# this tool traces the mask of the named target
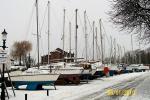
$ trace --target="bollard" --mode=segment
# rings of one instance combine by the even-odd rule
[[[25,94],[25,100],[27,100],[27,94]]]
[[[49,96],[49,90],[47,90],[47,96]]]

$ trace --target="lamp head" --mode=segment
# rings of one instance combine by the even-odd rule
[[[2,40],[6,40],[7,38],[7,34],[8,34],[5,30],[4,28],[4,31],[0,34],[2,34]]]

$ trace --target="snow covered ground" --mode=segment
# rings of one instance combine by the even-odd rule
[[[28,94],[28,100],[83,100],[80,98],[83,98],[90,95],[95,92],[103,90],[114,85],[122,83],[127,81],[130,80],[143,76],[148,75],[150,75],[150,72],[138,72],[140,73],[136,73],[124,74],[111,77],[105,77],[96,79],[91,81],[87,84],[88,83],[82,83],[79,85],[72,85],[60,86],[56,86],[57,90],[53,90],[55,89],[51,86],[44,86],[45,89],[50,89],[49,92],[49,96],[47,96],[47,91],[45,90],[35,91],[19,90],[15,90],[16,96],[17,97],[14,97],[12,92],[10,88],[8,88],[9,93],[10,97],[10,99],[8,100],[20,100],[25,98],[25,94]],[[149,81],[143,81],[148,85],[144,86],[142,84],[137,88],[138,96],[141,97],[145,94],[150,94],[150,92],[146,90],[148,89],[146,88],[150,88],[148,83],[150,83],[150,78]],[[141,90],[141,87],[145,87],[144,89],[142,88],[142,91],[138,91]],[[135,98],[133,95],[132,98]],[[150,98],[150,97],[146,97],[149,98]]]
[[[132,100],[150,100],[150,75],[148,75],[136,88],[136,95],[133,96],[129,99]]]

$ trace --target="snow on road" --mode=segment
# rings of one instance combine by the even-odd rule
[[[136,88],[136,95],[132,96],[129,100],[150,100],[150,75],[148,76],[142,81],[141,82]]]
[[[88,100],[94,99],[95,100],[140,100],[140,99],[136,99],[139,94],[137,94],[137,89],[136,89],[141,83],[147,79],[148,76],[149,78],[150,74],[148,73],[143,75],[142,75],[139,77],[135,77],[131,79],[126,80],[126,81],[120,83],[107,88],[102,91],[100,91],[96,92],[100,94],[101,95],[96,95],[95,97],[90,99],[88,98]],[[132,91],[132,94],[131,92],[125,93],[127,92],[120,92],[119,94],[119,92],[111,96],[107,95],[106,93],[107,89],[118,90],[124,91],[125,90]],[[131,95],[129,94],[127,93],[131,93]],[[143,100],[144,100],[146,99],[141,99]],[[140,93],[141,95],[141,90]],[[83,99],[86,100],[87,100],[87,99]]]
[[[88,99],[90,100],[98,96],[98,95],[102,95],[104,93],[100,93],[100,91],[104,92],[103,90],[109,87],[125,82],[129,80],[131,80],[139,77],[144,76],[149,74],[149,72],[138,72],[140,73],[136,73],[124,74],[115,76],[106,78],[105,77],[90,81],[88,84],[84,83],[83,83],[79,85],[74,85],[60,86],[56,86],[57,90],[54,90],[54,88],[50,86],[46,86],[43,88],[47,89],[51,89],[49,91],[49,96],[47,96],[47,91],[45,90],[36,91],[18,90],[14,91],[16,92],[16,97],[14,97],[10,88],[9,89],[10,100],[19,100],[23,99],[24,100],[25,96],[23,95],[28,94],[28,100],[61,100],[79,100]],[[143,91],[147,92],[144,90],[143,90]],[[139,88],[140,90],[140,87]]]

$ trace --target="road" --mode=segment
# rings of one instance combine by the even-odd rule
[[[124,94],[122,95],[112,96],[108,96],[106,93],[106,92],[108,89],[119,90],[124,90],[131,89],[135,90],[135,96],[136,96],[136,91],[135,89],[145,80],[147,79],[147,75],[143,75],[139,77],[136,77],[132,79],[125,81],[122,82],[113,86],[106,88],[100,91],[95,92],[87,96],[82,97],[77,100],[131,100],[131,97],[132,97],[132,100],[134,100],[133,96],[128,96],[124,96]],[[132,92],[134,92],[133,90]]]

